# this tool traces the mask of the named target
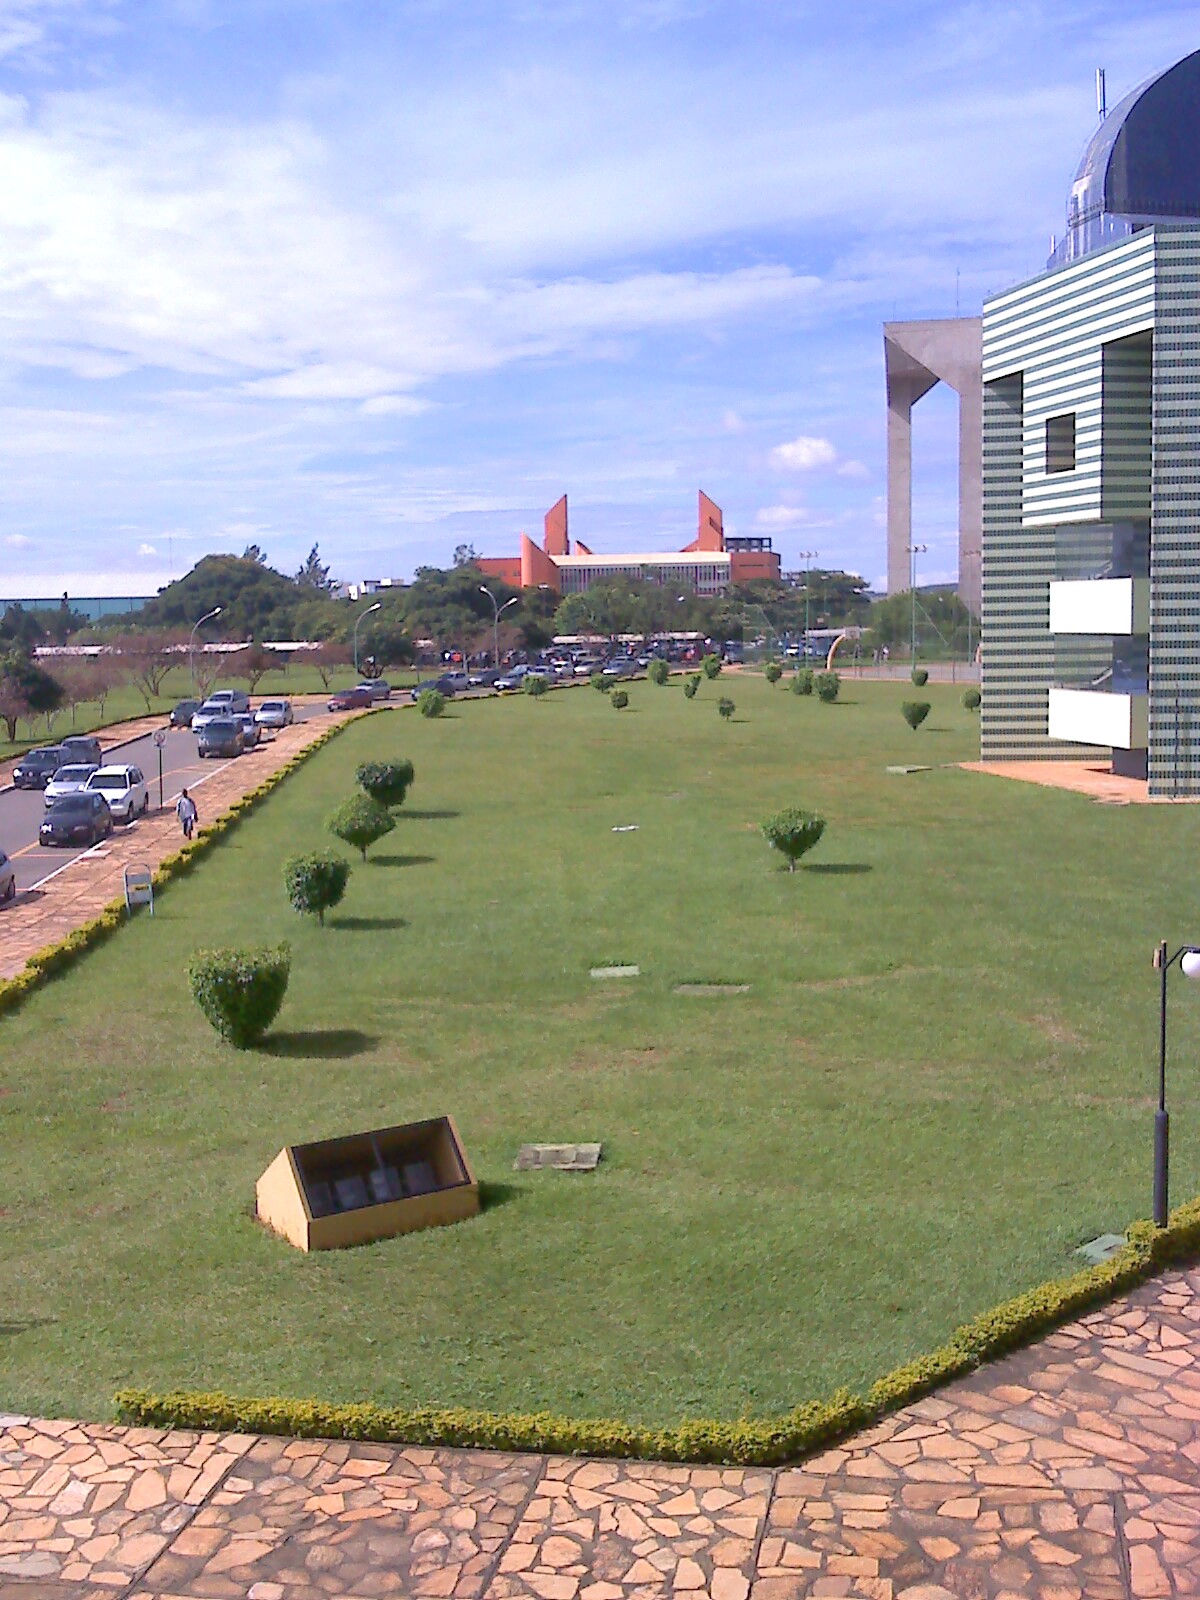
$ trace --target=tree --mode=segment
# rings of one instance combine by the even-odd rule
[[[912,683],[917,687],[924,687],[928,681],[929,675],[927,669],[921,666],[914,666],[910,674]]]
[[[593,689],[599,692],[606,693],[610,690],[609,680],[607,679],[602,671],[595,671],[589,674],[588,680]]]
[[[430,718],[437,718],[443,715],[446,702],[445,696],[435,689],[426,689],[421,691],[417,701],[418,710],[423,717]]]
[[[356,770],[356,781],[369,797],[389,810],[402,806],[409,788],[414,780],[414,769],[411,761],[404,760],[391,762],[370,762],[362,764]]]
[[[477,567],[480,557],[474,546],[468,543],[461,543],[454,548],[452,559],[454,568],[460,568],[470,566]]]
[[[547,693],[547,680],[539,673],[529,673],[523,678],[522,689],[525,694],[533,698],[539,698]]]
[[[367,860],[367,848],[395,828],[395,821],[385,807],[366,794],[352,796],[343,802],[328,819],[328,826],[331,832],[353,847],[360,849],[363,861]]]
[[[820,841],[826,825],[824,818],[812,812],[795,808],[785,808],[761,824],[761,832],[771,846],[787,858],[790,872],[794,872],[796,862]]]
[[[929,702],[904,701],[901,708],[904,718],[912,730],[916,731],[928,716],[931,706]]]
[[[840,689],[840,677],[835,671],[826,671],[817,674],[814,681],[817,695],[825,703],[832,704],[837,700]]]
[[[317,915],[319,924],[323,927],[325,911],[337,906],[343,898],[351,870],[350,865],[345,859],[331,852],[316,852],[291,858],[285,863],[284,880],[290,902],[298,912]]]
[[[286,943],[276,948],[197,950],[188,965],[190,987],[197,1004],[218,1033],[237,1048],[245,1049],[258,1042],[278,1013],[287,989],[290,972],[290,949]]]
[[[265,675],[274,669],[277,664],[275,656],[257,644],[252,644],[246,651],[240,652],[237,658],[238,674],[246,679],[249,693],[254,695],[258,684]]]
[[[723,720],[729,721],[734,715],[736,708],[735,703],[729,697],[722,697],[718,700],[717,707],[718,711]]]
[[[321,591],[300,587],[298,582],[249,557],[220,554],[203,557],[188,574],[166,586],[137,616],[138,628],[175,630],[187,637],[196,621],[219,606],[220,615],[204,626],[205,637],[276,639],[328,637],[344,623],[345,607]]]
[[[978,711],[981,705],[981,694],[979,689],[975,687],[970,687],[962,694],[962,704],[968,711]]]
[[[621,689],[613,689],[610,695],[610,702],[615,709],[622,710],[628,706],[629,702],[629,698],[627,692]]]
[[[266,552],[256,543],[248,544],[242,554],[242,559],[265,567],[267,563]]]
[[[790,688],[793,693],[803,696],[811,696],[814,688],[814,674],[812,668],[808,667],[798,668],[791,682]]]
[[[64,690],[57,680],[38,666],[24,653],[14,649],[0,656],[0,718],[3,722],[10,742],[16,738],[17,723],[20,719],[42,714],[51,714],[63,705]]]
[[[177,647],[177,642],[173,635],[161,631],[148,629],[141,632],[133,632],[120,635],[114,642],[114,646],[127,670],[130,680],[144,699],[147,712],[153,711],[153,701],[159,697],[164,679],[171,668],[185,659]]]
[[[683,690],[685,697],[690,700],[695,697],[699,689],[702,680],[700,674],[689,674],[684,681]]]
[[[719,676],[722,669],[721,657],[714,653],[709,653],[701,660],[701,668],[704,676],[710,680],[714,680]]]
[[[328,691],[332,679],[336,673],[350,665],[352,657],[349,647],[343,643],[327,639],[317,650],[305,654],[304,659],[314,667],[320,678],[324,688]]]
[[[656,658],[649,663],[647,675],[651,682],[659,686],[664,686],[668,683],[669,675],[668,663],[660,658]]]
[[[329,576],[330,568],[321,562],[318,544],[314,543],[308,555],[296,574],[296,582],[299,587],[327,595],[332,592],[333,586]]]
[[[782,677],[783,669],[778,661],[768,661],[764,669],[764,674],[766,679],[769,684],[774,685],[778,683]]]

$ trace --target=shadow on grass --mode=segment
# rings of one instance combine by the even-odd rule
[[[0,1322],[0,1337],[15,1337],[32,1330],[56,1324],[58,1319],[49,1317],[40,1317]]]
[[[478,1185],[481,1210],[486,1211],[505,1205],[520,1198],[522,1192],[519,1187],[511,1183],[482,1180]]]
[[[406,809],[396,813],[398,819],[408,818],[416,820],[441,820],[458,818],[460,814],[458,810],[440,809],[430,810]]]
[[[400,867],[431,864],[437,859],[429,855],[377,854],[369,859],[368,865],[391,867]]]
[[[404,918],[396,916],[342,916],[330,918],[327,925],[333,930],[342,931],[393,931],[407,927],[408,923]]]
[[[870,864],[862,863],[815,863],[804,865],[802,869],[808,873],[828,875],[858,875],[868,873],[874,869]]]
[[[268,1035],[260,1047],[264,1053],[278,1057],[296,1059],[347,1059],[370,1051],[379,1044],[378,1037],[353,1028],[284,1032],[278,1032]]]

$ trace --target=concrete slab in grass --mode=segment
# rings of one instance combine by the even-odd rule
[[[748,993],[751,986],[747,984],[723,983],[684,983],[674,986],[673,992],[678,995],[698,997],[715,997]]]
[[[589,1172],[595,1170],[602,1153],[602,1145],[597,1142],[580,1144],[528,1144],[521,1146],[514,1168],[518,1171],[546,1169],[574,1172]]]
[[[590,968],[590,976],[594,979],[609,979],[635,977],[640,976],[640,967],[636,965],[613,965]]]
[[[1079,1247],[1074,1253],[1090,1265],[1100,1265],[1107,1261],[1128,1243],[1125,1236],[1107,1233]]]
[[[934,770],[928,765],[889,765],[886,769],[887,773],[893,775],[909,775]]]

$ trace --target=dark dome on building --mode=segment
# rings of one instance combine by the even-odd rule
[[[1068,236],[1057,246],[1050,265],[1071,261],[1135,231],[1138,225],[1164,221],[1200,220],[1200,54],[1198,50],[1138,87],[1114,108],[1091,139],[1078,167],[1067,206]]]

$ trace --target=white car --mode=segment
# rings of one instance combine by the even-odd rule
[[[149,803],[148,786],[140,769],[135,766],[101,766],[88,778],[87,789],[102,792],[114,820],[128,823],[147,812]]]
[[[193,714],[190,726],[193,732],[197,732],[208,723],[218,719],[226,719],[231,715],[228,707],[223,701],[206,700]]]
[[[55,800],[67,794],[76,793],[86,788],[90,777],[99,769],[95,763],[83,764],[73,763],[62,766],[58,769],[43,792],[45,805],[48,809]]]
[[[11,861],[4,852],[0,849],[0,904],[7,903],[15,898],[17,891],[15,877],[15,870]]]
[[[262,702],[254,715],[255,722],[262,728],[276,729],[291,725],[294,719],[293,709],[288,699],[269,699]]]

